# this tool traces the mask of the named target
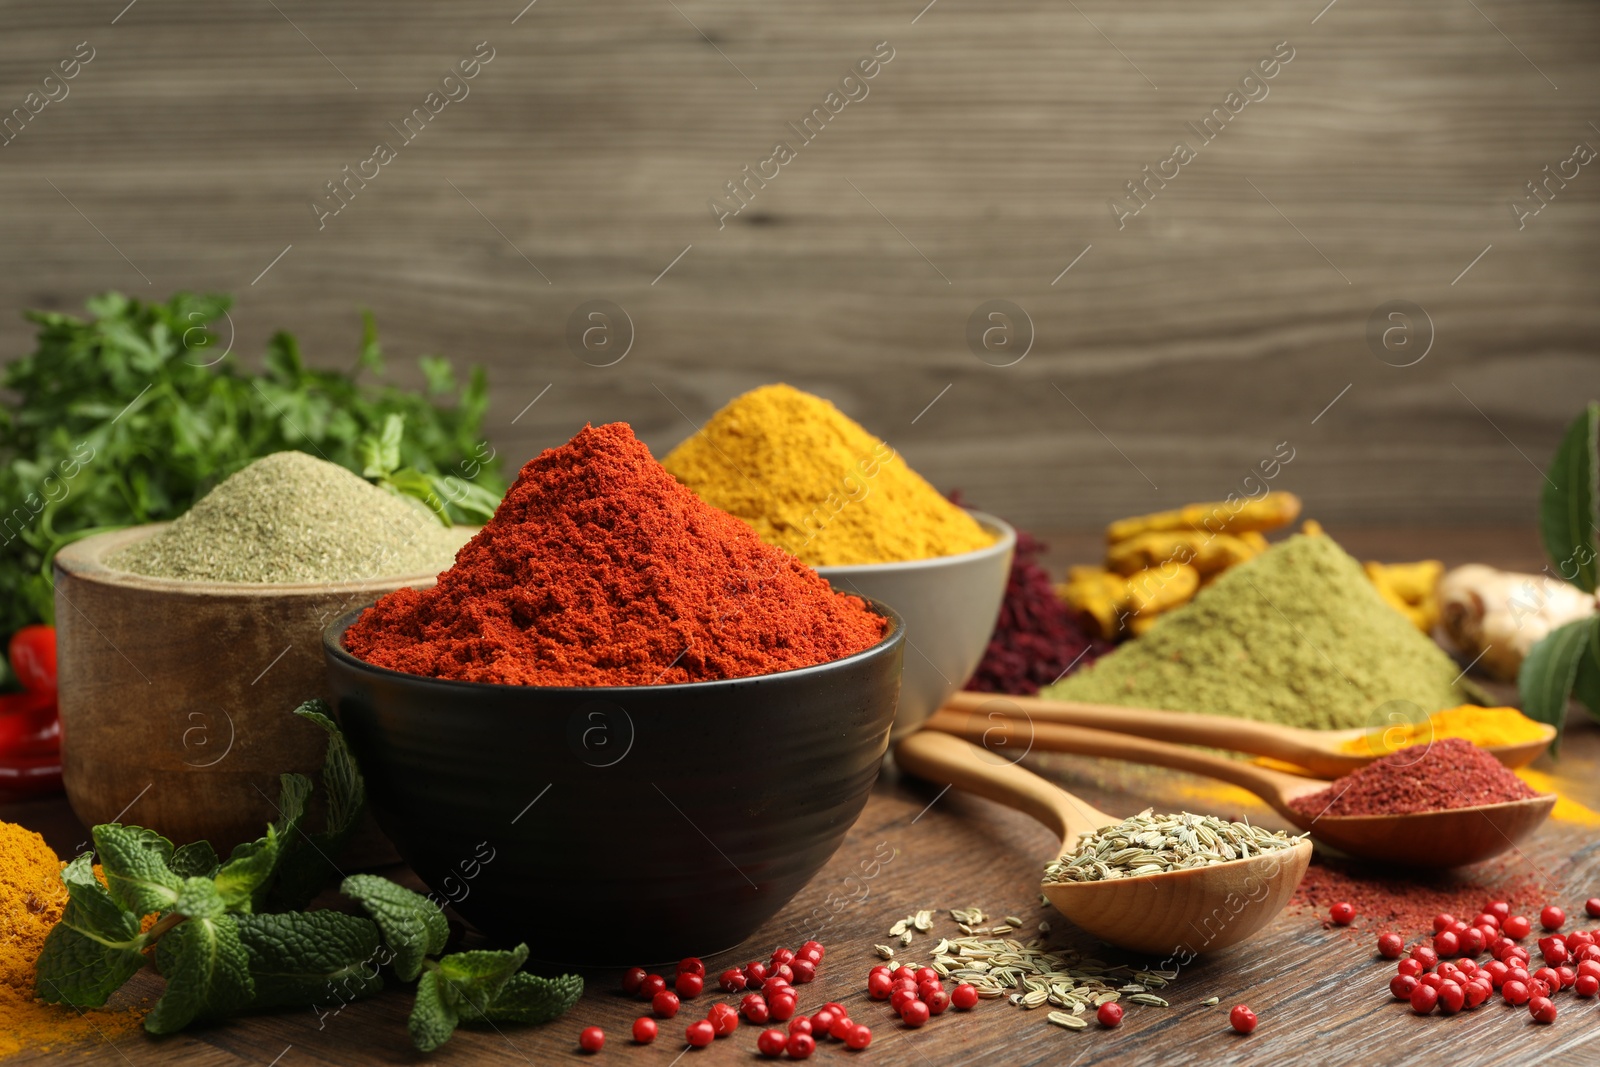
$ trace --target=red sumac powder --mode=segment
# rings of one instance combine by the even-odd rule
[[[703,502],[664,470],[624,422],[584,428],[567,444],[544,452],[526,464],[491,521],[457,555],[455,564],[429,590],[403,589],[382,598],[345,632],[345,648],[370,664],[437,678],[517,685],[591,686],[668,684],[742,677],[816,665],[859,652],[880,641],[888,623],[857,597],[835,593],[823,578],[783,551],[764,544],[747,524]]]
[[[1328,789],[1288,802],[1296,811],[1311,816],[1397,815],[1499,803],[1532,798],[1540,795],[1491,755],[1462,738],[1448,738],[1394,752],[1333,783]]]

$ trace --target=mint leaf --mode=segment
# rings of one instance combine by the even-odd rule
[[[138,915],[169,910],[176,900],[182,880],[168,868],[167,861],[173,854],[171,843],[152,832],[139,827],[126,827],[113,823],[93,827],[92,836],[112,899],[124,909]]]
[[[380,944],[378,927],[368,920],[330,910],[314,912],[235,916],[239,937],[249,955],[249,971],[255,987],[254,1009],[288,1006],[307,1007],[322,1002],[344,1002],[376,993],[384,986],[379,970],[388,957]]]
[[[423,959],[441,952],[448,938],[448,924],[442,911],[434,902],[423,896],[378,876],[359,874],[345,878],[340,888],[343,894],[359,902],[377,924],[393,957],[392,963],[396,974],[403,981],[414,981],[422,969]]]
[[[1551,462],[1541,494],[1540,523],[1543,542],[1558,575],[1592,594],[1597,589],[1600,547],[1600,402],[1591,401],[1569,427]]]
[[[423,974],[417,986],[414,1005],[408,1023],[408,1030],[417,1049],[424,1052],[431,1052],[446,1042],[453,1032],[459,1020],[455,1000],[449,996],[436,971],[430,970]]]
[[[1524,714],[1538,721],[1555,725],[1557,732],[1551,751],[1559,750],[1569,697],[1575,684],[1580,662],[1587,654],[1593,617],[1573,621],[1550,632],[1531,648],[1519,670],[1518,687]]]
[[[1572,695],[1582,703],[1594,718],[1600,719],[1600,614],[1589,618],[1589,638],[1587,652],[1581,656],[1574,680]]]
[[[227,863],[217,870],[214,878],[216,887],[229,911],[252,912],[256,892],[269,880],[275,869],[279,855],[277,830],[269,823],[266,836],[254,842],[243,843],[235,847]]]
[[[225,914],[226,905],[213,880],[209,878],[192,877],[184,880],[176,900],[170,910],[191,919],[213,919]]]
[[[156,962],[167,983],[165,992],[143,1022],[146,1030],[156,1035],[176,1032],[195,1022],[222,1019],[251,1001],[255,990],[248,969],[248,955],[241,942],[234,917],[225,915],[214,919],[193,918],[176,925],[157,943]]]
[[[561,1016],[577,1002],[584,990],[584,981],[579,975],[570,974],[552,978],[539,977],[525,972],[518,972],[510,977],[482,1013],[465,1001],[459,1006],[461,1021],[486,1021],[537,1024],[547,1023]]]
[[[301,818],[279,828],[281,853],[275,878],[266,896],[269,910],[286,911],[302,909],[338,872],[333,861],[357,825],[365,802],[365,782],[337,724],[330,716],[327,703],[319,699],[304,702],[294,713],[321,726],[329,735],[322,775],[327,809],[324,832],[307,835]],[[282,779],[286,792],[292,787],[288,776]],[[298,808],[303,812],[303,795]],[[292,788],[299,789],[299,781]]]
[[[177,848],[169,861],[169,868],[180,877],[210,877],[217,873],[219,860],[213,847],[206,841],[197,841]]]
[[[527,945],[523,944],[510,951],[478,950],[451,954],[440,959],[437,964],[439,979],[457,1003],[481,1013],[486,1012],[508,981],[525,963],[528,953]]]
[[[92,854],[83,853],[60,873],[70,897],[59,922],[51,929],[36,965],[36,994],[45,1001],[83,1008],[100,1006],[146,962],[141,951],[147,941],[140,931],[140,917],[118,907],[94,876]]]

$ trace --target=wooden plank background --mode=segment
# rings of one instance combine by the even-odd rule
[[[1092,527],[1115,515],[1228,492],[1283,440],[1296,455],[1276,484],[1302,492],[1325,522],[1527,523],[1544,461],[1581,398],[1600,392],[1596,284],[1600,167],[1586,166],[1521,230],[1507,203],[1584,141],[1600,148],[1596,53],[1600,8],[1577,0],[1334,0],[1080,2],[825,0],[767,6],[712,0],[468,0],[446,4],[87,0],[70,5],[0,2],[0,115],[9,114],[83,40],[95,57],[0,153],[0,355],[30,350],[22,307],[72,308],[106,287],[159,298],[178,288],[236,291],[234,357],[254,364],[271,330],[291,327],[321,364],[353,360],[360,306],[374,309],[397,365],[429,351],[489,365],[494,393],[489,436],[512,464],[566,438],[586,420],[628,419],[659,454],[739,390],[780,377],[828,396],[896,445],[935,482],[1029,526]],[[1225,97],[1282,40],[1295,58],[1122,230],[1106,204]],[[882,40],[895,57],[742,212],[720,231],[706,201],[747,164],[756,166]],[[310,205],[325,183],[361,161],[483,40],[494,60],[321,231]],[[1404,369],[1380,363],[1364,340],[1368,316],[1391,299],[1421,304],[1437,334],[1424,360]],[[625,360],[609,368],[585,365],[563,339],[572,310],[596,298],[624,307],[637,335]],[[967,349],[967,318],[990,298],[1025,308],[1037,336],[1020,364],[990,367]]]

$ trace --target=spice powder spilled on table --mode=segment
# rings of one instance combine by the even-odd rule
[[[74,1008],[44,1003],[36,997],[36,962],[50,931],[60,919],[67,903],[67,891],[60,878],[61,862],[40,835],[17,825],[0,820],[0,1059],[25,1050],[47,1050],[62,1045],[103,1041],[114,1045],[113,1038],[138,1027],[144,1013],[134,1009],[80,1011]]]
[[[1396,815],[1502,803],[1539,797],[1537,793],[1490,754],[1461,738],[1446,738],[1430,745],[1400,750],[1380,758],[1318,792],[1289,800],[1290,807],[1309,817],[1336,816]]]
[[[702,501],[663,470],[625,423],[585,427],[568,444],[548,450],[526,464],[493,518],[459,553],[456,562],[429,590],[402,589],[379,600],[345,632],[345,648],[368,663],[423,676],[514,685],[590,686],[670,684],[751,676],[825,663],[862,651],[881,640],[888,622],[856,597],[840,594],[795,558],[761,541],[748,525]]]
[[[166,528],[113,554],[107,561],[111,566],[148,576],[194,581],[253,583],[337,582],[434,573],[446,567],[470,531],[464,527],[449,528],[418,504],[379,488],[340,466],[295,450],[264,456],[223,481]]]

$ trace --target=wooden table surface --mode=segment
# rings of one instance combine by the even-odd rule
[[[991,915],[1053,921],[1053,944],[1095,949],[1038,899],[1038,874],[1056,844],[1042,826],[994,804],[900,776],[889,768],[833,861],[774,919],[740,948],[706,960],[712,974],[800,941],[806,916],[828,915],[818,935],[829,951],[816,983],[802,988],[801,1007],[813,1011],[832,998],[875,1029],[872,1048],[851,1054],[832,1041],[817,1050],[817,1063],[857,1055],[864,1062],[928,1067],[983,1062],[1015,1064],[1401,1062],[1448,1061],[1458,1066],[1543,1060],[1593,1047],[1600,1004],[1562,995],[1558,1023],[1542,1028],[1498,1000],[1470,1015],[1418,1018],[1386,994],[1393,966],[1374,957],[1371,945],[1379,928],[1362,916],[1351,931],[1326,929],[1319,916],[1290,908],[1252,941],[1186,966],[1166,992],[1171,1008],[1130,1006],[1119,1030],[1069,1032],[1046,1023],[1044,1009],[1026,1013],[1001,1001],[983,1001],[969,1014],[950,1012],[920,1030],[905,1030],[863,992],[865,975],[891,923],[919,908],[937,909],[935,930],[903,953],[917,959],[939,935],[958,936],[947,909],[979,905]],[[144,1065],[418,1063],[405,1031],[410,993],[391,989],[321,1021],[310,1011],[288,1011],[157,1041],[137,1033],[83,1047],[98,1062]],[[627,1035],[642,1005],[618,992],[618,971],[596,971],[581,1003],[551,1026],[461,1031],[429,1060],[436,1063],[540,1064],[580,1059],[575,1040],[582,1026],[601,1025],[609,1043],[595,1062],[669,1065],[684,1052],[681,1029],[714,1001],[709,995],[692,1002],[695,1011],[665,1024],[655,1045],[635,1048]],[[1146,805],[1195,808],[1204,780],[1122,763],[1054,755],[1028,757],[1028,764],[1109,812],[1129,815]],[[1593,828],[1552,820],[1513,854],[1511,873],[1538,876],[1570,914],[1600,891],[1600,843]],[[1575,715],[1559,763],[1544,757],[1535,767],[1557,776],[1565,795],[1600,809],[1600,725]],[[37,828],[65,855],[86,837],[61,800],[0,807],[0,817]],[[1462,547],[1481,548],[1482,537],[1466,531],[1438,539],[1368,535],[1373,552],[1393,559],[1438,552],[1454,563]],[[703,1063],[751,1063],[757,1028],[743,1024],[736,1034],[692,1055]],[[893,849],[893,857],[866,886],[866,896],[832,913],[825,902],[847,896],[843,881],[869,859]],[[1247,1001],[1262,1018],[1256,1034],[1242,1039],[1227,1029],[1227,1008]],[[1491,539],[1489,561],[1518,556],[1527,543],[1525,531]],[[1261,805],[1233,804],[1219,814],[1245,813],[1265,825],[1285,825]],[[136,980],[135,992],[155,996],[160,980],[146,974]],[[48,1063],[50,1055],[24,1053],[10,1064]],[[603,916],[561,916],[551,921],[605,921]],[[1130,957],[1102,947],[1100,958],[1118,962]]]

